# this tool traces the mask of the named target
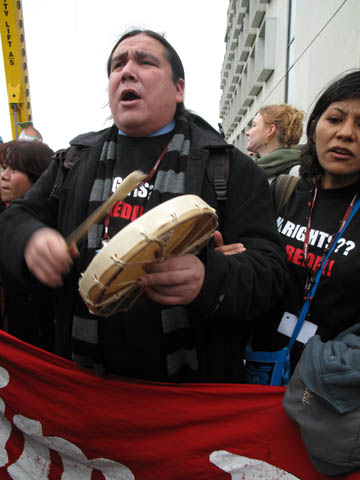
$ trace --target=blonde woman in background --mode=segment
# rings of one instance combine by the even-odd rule
[[[301,111],[287,104],[278,104],[265,106],[261,108],[253,120],[252,127],[246,134],[248,138],[247,150],[258,154],[254,158],[255,162],[263,169],[270,183],[280,174],[298,175],[299,166],[300,148],[295,148],[298,144],[302,135],[303,129],[304,112]]]
[[[246,134],[248,138],[247,150],[254,160],[263,170],[270,184],[280,174],[298,175],[299,169],[301,149],[297,146],[303,133],[303,127],[304,113],[287,104],[279,104],[275,105],[269,105],[261,108],[253,120],[252,127]],[[217,230],[214,234],[214,239],[216,246],[216,250],[222,251],[226,255],[231,255],[245,252],[246,248],[243,243],[229,244],[224,244],[221,232]]]

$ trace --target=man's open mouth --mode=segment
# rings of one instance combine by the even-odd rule
[[[131,91],[126,91],[121,94],[121,100],[124,101],[131,101],[135,100],[140,99],[139,95],[135,92]]]

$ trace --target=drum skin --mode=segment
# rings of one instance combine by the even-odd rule
[[[138,299],[142,295],[142,290],[137,284],[137,279],[145,274],[144,265],[148,263],[159,262],[172,257],[184,255],[189,253],[196,254],[205,246],[218,226],[217,212],[199,197],[195,195],[183,195],[170,200],[155,207],[129,224],[116,234],[100,251],[93,259],[79,281],[79,287],[80,293],[90,313],[103,317],[113,315],[118,312],[128,310]]]

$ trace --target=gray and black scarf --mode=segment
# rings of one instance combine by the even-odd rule
[[[198,377],[198,360],[187,310],[180,306],[168,308],[160,306],[161,316],[166,353],[168,380],[173,381],[196,381]],[[167,200],[185,193],[185,172],[190,146],[189,126],[186,120],[178,120],[168,150],[158,168],[152,193],[146,207],[146,211]],[[98,340],[98,318],[88,313],[82,301],[73,318],[72,340],[73,354],[73,360],[81,366],[93,368],[97,374],[102,375],[106,374],[101,358]],[[118,133],[116,128],[111,128],[108,137],[104,142],[90,196],[88,216],[110,195],[114,168],[117,156],[117,141]],[[103,234],[103,223],[92,226],[88,233],[85,267],[89,264],[95,253],[100,247]]]

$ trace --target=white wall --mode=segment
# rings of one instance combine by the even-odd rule
[[[294,90],[293,95],[297,105],[308,113],[321,90],[334,78],[341,73],[349,69],[360,67],[360,0],[326,0],[311,0],[311,9],[309,9],[308,1],[297,1],[295,40]]]
[[[337,75],[352,68],[360,68],[360,0],[297,0],[296,5],[294,54],[295,61],[292,72],[293,77],[289,103],[304,110],[308,114],[321,90]],[[244,131],[261,106],[273,103],[280,103],[285,101],[285,82],[287,51],[288,19],[288,0],[272,0],[267,4],[266,17],[276,18],[276,37],[275,70],[240,121],[228,139],[229,143],[234,143],[244,149],[246,144]]]

